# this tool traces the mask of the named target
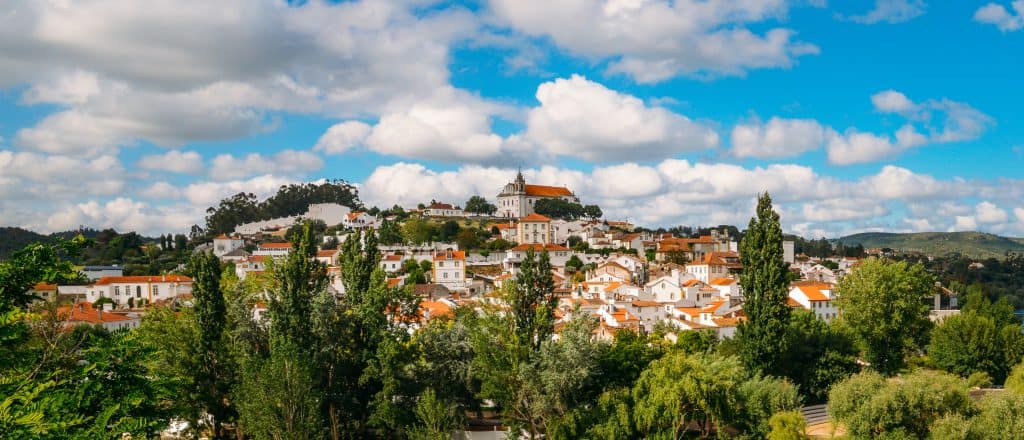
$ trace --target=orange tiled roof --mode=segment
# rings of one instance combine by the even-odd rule
[[[397,286],[402,280],[399,278],[388,278],[387,281],[387,287],[392,288]]]
[[[659,307],[663,305],[655,301],[634,300],[630,303],[634,307]]]
[[[37,283],[33,288],[32,290],[39,291],[53,291],[57,290],[57,285],[55,284],[41,283]]]
[[[317,253],[317,257],[323,258],[324,257],[333,257],[339,252],[336,250],[319,250]]]
[[[521,222],[549,222],[552,220],[548,217],[540,214],[532,213],[520,219]]]
[[[293,244],[285,242],[286,243],[263,243],[259,245],[259,249],[291,249]]]
[[[700,280],[696,279],[689,279],[681,284],[685,287],[691,287],[695,285],[703,283]]]
[[[103,277],[96,281],[93,285],[102,285],[126,283],[149,283],[172,282],[192,282],[192,279],[183,275],[163,275],[159,276],[113,276]]]
[[[92,307],[92,303],[88,302],[80,302],[70,306],[59,307],[58,312],[59,316],[66,316],[65,321],[72,322],[83,322],[95,324],[110,322],[118,322],[131,320],[132,319],[124,315],[113,312],[103,312],[102,315],[97,310]]]
[[[429,312],[430,319],[432,319],[441,316],[450,315],[452,311],[451,307],[446,303],[439,301],[429,301],[425,300],[420,302],[420,317],[424,316],[424,312]]]
[[[732,278],[726,278],[718,278],[711,280],[710,284],[716,286],[727,286],[735,284],[736,280]]]
[[[465,251],[442,251],[440,252],[435,252],[433,259],[436,260],[465,260]]]
[[[384,261],[399,261],[404,257],[401,255],[396,255],[392,254],[394,255],[385,255],[383,258]]]
[[[822,290],[830,290],[833,288],[832,284],[826,283],[794,283],[796,288],[806,295],[809,301],[828,301],[830,300],[829,296],[822,292]]]
[[[539,185],[525,184],[525,193],[530,196],[551,197],[572,196],[573,194],[570,190],[564,187],[547,186]]]

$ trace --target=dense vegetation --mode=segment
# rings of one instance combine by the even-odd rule
[[[974,258],[1003,258],[1009,253],[1024,253],[1024,240],[1017,238],[1009,238],[981,232],[934,232],[912,233],[881,233],[875,232],[856,234],[840,238],[838,241],[847,245],[854,245],[859,244],[867,248],[887,248],[903,253],[916,252],[931,256],[944,256],[950,254],[957,254]]]
[[[534,211],[539,214],[555,219],[574,220],[582,218],[598,219],[603,216],[602,210],[596,205],[582,205],[578,203],[570,202],[557,198],[547,198],[538,200],[534,205]]]
[[[188,421],[194,435],[254,439],[365,438],[441,439],[471,419],[495,415],[505,425],[527,437],[551,439],[694,438],[803,438],[800,405],[828,400],[834,420],[844,425],[850,438],[1020,438],[1024,430],[1024,340],[1007,300],[992,303],[980,288],[969,289],[962,317],[931,326],[921,300],[934,291],[933,279],[919,263],[869,258],[837,286],[842,316],[828,324],[807,311],[784,309],[785,263],[781,262],[781,229],[769,197],[764,194],[741,244],[748,263],[741,282],[748,290],[748,319],[735,338],[719,341],[712,331],[686,331],[668,343],[664,324],[648,336],[621,331],[609,343],[592,338],[598,322],[578,310],[556,327],[554,286],[547,254],[528,252],[519,270],[498,293],[508,307],[461,308],[423,324],[411,287],[389,287],[379,261],[376,233],[343,242],[340,266],[346,293],[338,298],[328,293],[326,267],[314,259],[315,228],[308,224],[292,230],[293,253],[269,265],[266,273],[241,280],[209,254],[191,255],[186,271],[194,279],[192,307],[151,309],[138,330],[112,332],[82,327],[67,332],[53,306],[24,311],[33,282],[68,280],[78,276],[69,262],[90,245],[86,239],[31,245],[0,264],[0,430],[6,438],[73,438],[152,437],[173,420]],[[968,398],[968,385],[1005,384],[1007,391],[975,402]],[[267,305],[266,320],[254,320],[251,308],[258,302]]]
[[[355,209],[362,209],[362,205],[358,197],[358,191],[356,187],[342,180],[334,180],[321,183],[292,184],[280,187],[276,194],[261,202],[257,198],[255,194],[243,192],[221,200],[218,206],[207,208],[206,226],[204,232],[208,238],[219,234],[232,232],[237,225],[261,220],[305,214],[310,204],[325,203],[335,203]]]

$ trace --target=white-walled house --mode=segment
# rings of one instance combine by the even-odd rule
[[[137,276],[105,277],[98,280],[87,288],[86,296],[87,302],[94,302],[101,298],[109,298],[119,305],[127,304],[129,298],[133,298],[135,303],[144,298],[148,304],[160,300],[176,298],[180,295],[191,294],[192,290],[192,279],[183,275],[160,275],[158,276]]]
[[[708,284],[719,291],[719,296],[725,297],[727,296],[731,298],[741,298],[743,297],[741,289],[737,279],[729,277],[725,277],[719,278],[712,279]]]
[[[377,218],[365,212],[351,212],[342,220],[342,225],[354,229],[369,228],[373,228],[377,227]]]
[[[465,213],[463,209],[454,206],[450,204],[438,202],[434,202],[424,209],[423,214],[430,217],[464,217]]]
[[[404,255],[391,254],[382,256],[380,263],[381,268],[388,273],[395,273],[401,270],[405,259]]]
[[[789,298],[802,307],[815,313],[816,316],[825,321],[830,321],[836,318],[839,314],[839,310],[835,303],[834,284],[811,281],[794,282],[789,292]]]
[[[253,254],[253,256],[278,257],[283,257],[292,251],[292,244],[287,242],[277,242],[275,243],[261,243]]]
[[[237,249],[244,247],[244,240],[240,237],[232,237],[222,234],[213,239],[213,254],[219,258]]]
[[[569,248],[554,244],[535,244],[522,244],[510,249],[506,253],[506,258],[504,263],[507,269],[514,272],[514,270],[525,257],[528,250],[532,249],[537,254],[543,251],[547,251],[552,267],[565,267],[565,264],[571,256],[572,252]]]
[[[331,266],[336,264],[341,252],[336,249],[323,249],[317,251],[316,260],[321,262],[328,266]]]
[[[67,327],[71,327],[79,325],[93,325],[102,327],[110,331],[122,329],[133,329],[139,327],[140,323],[139,315],[132,313],[133,314],[116,313],[104,308],[110,305],[106,304],[99,309],[94,309],[92,303],[83,301],[59,308],[59,315],[65,317],[64,322]]]
[[[435,252],[432,261],[432,282],[446,287],[450,290],[463,290],[466,286],[466,264],[464,251],[450,251],[445,251]]]

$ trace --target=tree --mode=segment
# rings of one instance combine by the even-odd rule
[[[792,313],[786,333],[786,350],[782,363],[783,367],[781,373],[795,384],[810,403],[817,403],[826,401],[828,389],[834,384],[857,372],[859,368],[856,362],[857,352],[853,342],[849,337],[834,326],[816,317],[811,310],[797,310]]]
[[[931,340],[928,346],[929,359],[936,366],[949,372],[965,377],[978,372],[986,373],[995,383],[1003,383],[1012,365],[1019,362],[1024,352],[1024,337],[1021,333],[1020,324],[1007,324],[1000,329],[992,317],[982,315],[974,311],[967,312],[945,318],[931,333]]]
[[[842,279],[836,288],[838,305],[841,311],[840,319],[863,351],[864,357],[873,369],[887,375],[894,373],[904,365],[904,357],[907,352],[922,346],[931,322],[927,318],[928,308],[924,301],[934,287],[933,279],[920,264],[911,265],[906,263],[871,258],[863,261],[859,267]]]
[[[213,434],[217,437],[223,437],[222,424],[234,420],[237,416],[235,409],[230,406],[228,395],[235,382],[234,372],[235,368],[226,348],[224,331],[227,321],[227,312],[225,298],[220,286],[222,273],[219,261],[212,253],[199,252],[193,255],[189,262],[189,272],[193,279],[193,301],[192,314],[198,331],[196,345],[198,352],[197,368],[192,371],[192,379],[197,387],[195,391],[202,403],[201,408],[211,417]]]
[[[402,226],[402,233],[405,242],[414,245],[420,245],[431,241],[437,232],[436,226],[431,222],[421,217],[413,216],[406,220]]]
[[[829,393],[829,412],[833,422],[844,424],[850,437],[857,439],[878,438],[885,435],[891,438],[926,438],[935,422],[945,416],[967,414],[972,408],[965,384],[958,378],[939,372],[920,370],[900,378],[886,379],[878,373],[866,372],[855,375],[836,385]]]
[[[450,242],[454,240],[460,231],[461,229],[460,225],[456,221],[452,220],[448,220],[441,225],[438,232],[439,241],[444,242]]]
[[[770,196],[766,192],[758,197],[756,215],[751,220],[740,245],[740,256],[744,269],[740,276],[740,283],[746,298],[744,309],[747,319],[737,328],[737,336],[741,345],[741,356],[746,366],[753,371],[761,371],[767,374],[778,374],[782,368],[780,362],[786,350],[785,332],[788,325],[790,309],[786,302],[788,295],[788,265],[783,259],[781,227],[778,214],[773,210]]]
[[[461,419],[450,403],[438,398],[434,390],[429,388],[418,398],[415,410],[418,424],[410,433],[410,438],[417,440],[449,440],[452,436],[452,431],[461,425]]]
[[[485,214],[490,215],[497,211],[497,207],[495,205],[491,204],[484,198],[478,195],[474,195],[469,198],[465,204],[464,210],[467,212],[479,214]]]
[[[180,251],[185,251],[187,248],[188,239],[185,235],[181,234],[174,235],[174,242],[175,250]]]
[[[481,244],[478,230],[467,228],[459,231],[455,237],[455,243],[458,245],[459,249],[466,250],[470,250],[479,248]]]
[[[515,334],[518,338],[520,344],[538,349],[543,341],[553,334],[554,312],[558,299],[554,292],[554,284],[551,273],[552,269],[547,251],[536,254],[532,249],[528,249],[516,275],[509,301],[511,312],[515,321]]]
[[[382,222],[378,232],[378,238],[381,244],[388,245],[398,245],[403,244],[404,239],[397,223],[386,219],[382,221]]]
[[[558,219],[573,220],[580,218],[584,215],[584,209],[580,204],[566,201],[558,198],[545,198],[537,200],[534,204],[534,212],[549,217]]]
[[[772,415],[768,422],[770,427],[770,430],[767,436],[767,440],[804,440],[810,438],[805,434],[806,426],[806,422],[802,414],[798,411],[783,411]]]
[[[583,215],[591,219],[598,219],[602,217],[603,213],[601,209],[598,205],[587,205],[583,207]]]

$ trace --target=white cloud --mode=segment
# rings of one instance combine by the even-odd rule
[[[152,155],[146,156],[140,159],[138,165],[143,169],[163,171],[186,174],[199,174],[203,172],[204,168],[203,159],[197,152],[191,151],[179,151],[173,150],[159,155]]]
[[[341,154],[349,151],[356,147],[362,145],[372,129],[370,125],[360,121],[346,121],[332,126],[323,134],[315,145],[314,150],[330,154]]]
[[[985,224],[1004,223],[1008,221],[1009,217],[1006,211],[1000,208],[994,204],[987,201],[985,201],[976,205],[976,211],[975,218],[977,222]]]
[[[181,198],[181,193],[179,189],[167,182],[161,181],[155,183],[150,186],[139,191],[139,195],[147,199],[156,200],[171,200]]]
[[[274,128],[266,113],[276,111],[315,113],[338,117],[378,114],[394,100],[414,100],[448,86],[449,45],[472,35],[479,21],[469,10],[456,6],[435,8],[428,14],[421,14],[420,5],[388,0],[367,0],[337,4],[315,1],[297,7],[278,2],[223,1],[217,2],[157,0],[129,5],[99,1],[69,3],[13,0],[0,19],[0,88],[27,83],[23,103],[56,103],[62,109],[18,133],[14,143],[20,147],[53,153],[99,155],[115,147],[145,141],[173,147],[189,142],[233,139]]]
[[[900,147],[896,145],[887,137],[850,129],[845,133],[830,136],[827,146],[827,151],[829,162],[838,165],[847,165],[877,161],[881,159],[892,157],[901,151]]]
[[[316,155],[307,151],[283,150],[271,156],[264,156],[258,153],[251,153],[241,158],[226,154],[218,155],[212,160],[209,175],[216,180],[228,180],[239,179],[255,175],[264,174],[300,175],[317,170],[323,167],[323,160]]]
[[[975,231],[979,228],[976,220],[974,216],[955,216],[955,223],[947,230],[951,232],[962,231]]]
[[[789,6],[784,0],[718,1],[677,0],[672,2],[662,0],[634,1],[609,0],[586,2],[552,2],[545,0],[490,0],[489,7],[496,21],[531,36],[550,38],[556,45],[576,55],[597,60],[611,60],[608,71],[630,75],[638,82],[649,83],[661,81],[675,76],[740,75],[751,69],[791,67],[798,56],[818,53],[817,47],[794,39],[795,32],[785,28],[771,27],[762,33],[754,33],[745,26],[783,17]]]
[[[1024,28],[1024,0],[1016,0],[1011,3],[1012,12],[1002,5],[997,3],[989,3],[979,8],[974,15],[974,20],[983,23],[995,25],[1000,31],[1005,32],[1017,31]]]
[[[528,112],[525,137],[555,155],[575,157],[593,161],[657,159],[667,157],[679,152],[696,151],[716,147],[719,141],[717,133],[709,127],[660,107],[650,107],[634,96],[614,91],[578,75],[545,83],[538,87],[536,97],[541,104]]]
[[[873,94],[871,100],[876,110],[880,112],[906,114],[917,110],[917,105],[902,93],[891,89]]]
[[[171,231],[186,231],[197,217],[201,216],[202,209],[185,205],[165,206],[156,206],[122,197],[102,203],[94,200],[67,206],[54,213],[47,219],[45,229],[49,231],[62,231],[76,229],[80,226],[101,225],[123,231],[136,231],[145,235],[154,235]]]
[[[222,199],[242,192],[255,194],[261,198],[265,198],[275,193],[281,186],[297,182],[298,179],[269,175],[255,176],[246,180],[236,180],[220,182],[209,181],[192,183],[184,187],[181,191],[185,198],[194,206],[200,207],[205,211],[206,207],[214,206]]]
[[[864,15],[854,16],[848,17],[852,21],[867,24],[872,24],[883,22],[892,24],[905,22],[924,14],[926,7],[924,0],[875,0],[875,7]]]
[[[824,144],[828,130],[816,121],[811,119],[783,119],[773,116],[766,125],[758,122],[736,125],[732,132],[732,153],[738,157],[777,158],[796,156],[807,151],[818,149]]]

